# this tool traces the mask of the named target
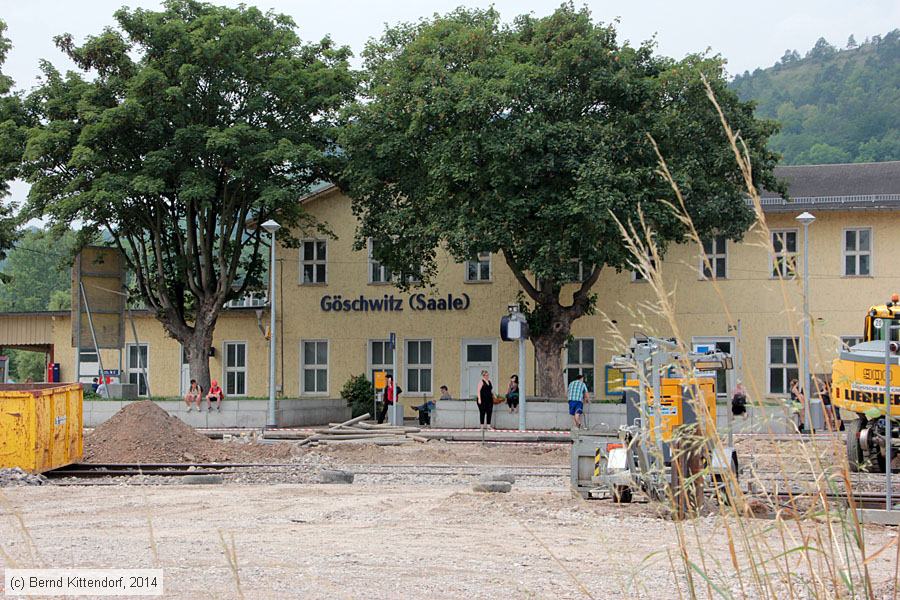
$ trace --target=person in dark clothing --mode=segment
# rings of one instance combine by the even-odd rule
[[[518,412],[519,400],[519,382],[518,375],[513,374],[511,377],[508,386],[506,398],[510,413]]]
[[[429,399],[421,405],[412,408],[418,412],[419,417],[418,421],[421,426],[431,426],[431,416],[434,410],[435,406],[434,400]]]
[[[477,389],[476,400],[479,410],[480,428],[484,429],[486,424],[492,428],[493,398],[493,386],[490,380],[488,371],[483,370],[481,374],[482,376]]]
[[[738,380],[733,392],[731,409],[733,415],[737,416],[744,415],[747,411],[746,407],[747,401],[747,396],[745,388],[743,385],[741,380]]]
[[[394,385],[392,375],[388,375],[386,379],[386,385],[383,398],[384,399],[382,409],[378,416],[377,421],[379,424],[383,423],[387,415],[390,406],[394,405],[394,399],[393,395]],[[396,388],[398,399],[402,390],[398,385]]]
[[[798,430],[802,433],[806,428],[806,423],[804,423],[806,396],[797,379],[791,379],[789,387],[790,399],[793,406],[799,406],[798,415]]]

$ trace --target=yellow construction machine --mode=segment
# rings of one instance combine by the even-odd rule
[[[885,472],[888,445],[892,448],[891,454],[896,456],[896,448],[900,446],[900,380],[900,368],[897,355],[900,347],[900,295],[894,293],[889,303],[870,307],[866,314],[862,342],[841,351],[838,358],[832,362],[832,404],[842,409],[856,414],[856,418],[846,426],[848,462],[851,470]],[[885,397],[886,385],[890,385],[890,430],[886,426],[887,403]]]
[[[737,455],[733,448],[716,444],[716,400],[715,377],[711,373],[717,369],[733,370],[732,356],[722,352],[684,352],[675,340],[637,335],[632,339],[628,353],[612,358],[611,365],[629,374],[624,388],[627,424],[619,428],[618,439],[598,448],[595,457],[595,474],[591,482],[597,486],[589,496],[608,494],[617,502],[630,502],[633,490],[640,490],[653,500],[663,500],[679,493],[671,487],[674,480],[672,462],[676,428],[698,426],[708,448],[707,461],[699,487],[723,488],[731,474],[736,477],[738,473]]]

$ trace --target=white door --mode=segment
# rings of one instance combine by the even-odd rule
[[[148,355],[149,347],[145,342],[140,344],[126,344],[126,357],[127,383],[133,384],[137,385],[138,396],[148,396],[147,380],[149,371]]]
[[[730,337],[695,337],[692,339],[694,352],[722,351],[734,355],[734,339]],[[727,399],[729,391],[733,385],[734,371],[726,371],[722,369],[718,369],[714,371],[716,379],[716,394],[718,399]]]
[[[181,352],[181,395],[185,396],[190,388],[190,366],[188,362],[185,348],[182,345]]]
[[[472,399],[476,395],[478,383],[481,378],[481,372],[487,369],[494,386],[494,393],[499,393],[497,379],[497,353],[496,340],[464,340],[462,350],[462,378],[459,398],[464,399]]]

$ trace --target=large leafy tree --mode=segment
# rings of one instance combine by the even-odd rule
[[[9,182],[16,178],[24,144],[24,126],[27,122],[27,117],[18,94],[13,92],[13,82],[11,78],[0,71],[0,143],[0,195],[0,260],[6,256],[6,252],[12,245],[16,238],[16,231],[14,213],[15,207],[6,200],[9,193]],[[0,67],[5,62],[8,52],[12,46],[11,41],[4,35],[7,27],[4,21],[0,20]],[[6,277],[0,273],[0,281]]]
[[[68,267],[72,256],[71,251],[77,241],[74,232],[67,232],[60,237],[49,232],[35,229],[29,229],[19,234],[3,265],[4,280],[0,285],[0,312],[22,312],[65,309],[70,307],[71,287]],[[24,382],[29,379],[36,381],[45,381],[47,356],[44,352],[28,350],[23,348],[0,348],[0,353],[9,356],[8,373],[15,381]]]
[[[45,231],[32,229],[25,231],[19,236],[14,248],[10,250],[3,270],[8,280],[0,285],[0,311],[21,312],[52,310],[59,306],[61,301],[70,303],[71,293],[71,281],[68,267],[71,263],[74,248],[77,242],[75,233],[70,231],[61,236]],[[64,308],[70,307],[63,304]]]
[[[326,39],[312,45],[300,42],[291,18],[250,7],[226,8],[189,0],[168,0],[161,11],[121,9],[115,13],[117,28],[107,29],[78,46],[69,34],[56,37],[56,43],[89,77],[72,72],[63,75],[46,62],[43,66],[43,83],[26,101],[38,124],[29,130],[22,171],[32,185],[26,216],[47,216],[57,227],[79,219],[88,232],[102,233],[125,253],[137,290],[169,334],[186,346],[192,377],[205,384],[209,381],[208,349],[223,305],[258,283],[265,266],[265,232],[256,225],[274,217],[284,226],[282,243],[291,243],[291,232],[313,224],[302,214],[298,199],[315,182],[329,177],[334,169],[336,112],[353,97],[357,83],[348,65],[349,51]]]
[[[435,273],[438,248],[444,248],[457,260],[469,259],[484,251],[500,252],[527,297],[541,394],[563,395],[561,353],[575,320],[591,312],[596,299],[595,285],[603,268],[626,269],[632,262],[614,217],[627,223],[641,207],[660,247],[685,240],[685,226],[660,199],[673,197],[670,185],[657,174],[658,160],[649,136],[656,141],[684,195],[687,209],[701,235],[719,234],[738,240],[752,221],[739,171],[714,106],[708,101],[701,76],[707,77],[727,117],[748,148],[758,183],[780,190],[771,173],[778,157],[764,149],[775,125],[754,119],[751,108],[726,88],[721,59],[690,56],[680,61],[656,56],[650,42],[636,47],[618,41],[613,26],[594,23],[588,11],[568,4],[543,19],[525,15],[505,26],[493,10],[460,10],[422,22],[392,27],[366,47],[364,99],[351,109],[341,143],[348,161],[342,179],[361,221],[356,242],[361,247],[367,237],[394,242],[375,245],[376,257],[403,277],[416,273],[426,285]],[[576,263],[582,265],[583,279],[570,287]]]

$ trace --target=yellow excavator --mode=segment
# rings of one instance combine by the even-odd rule
[[[900,445],[900,369],[897,358],[900,351],[900,295],[894,293],[887,304],[871,306],[866,315],[862,342],[841,351],[838,358],[832,362],[832,404],[842,409],[856,414],[857,418],[847,425],[847,448],[849,467],[853,472],[866,471],[885,472],[887,439],[891,440],[892,456],[896,456]],[[886,430],[886,405],[885,401],[886,369],[885,347],[889,351],[891,399],[890,415],[891,431]]]

